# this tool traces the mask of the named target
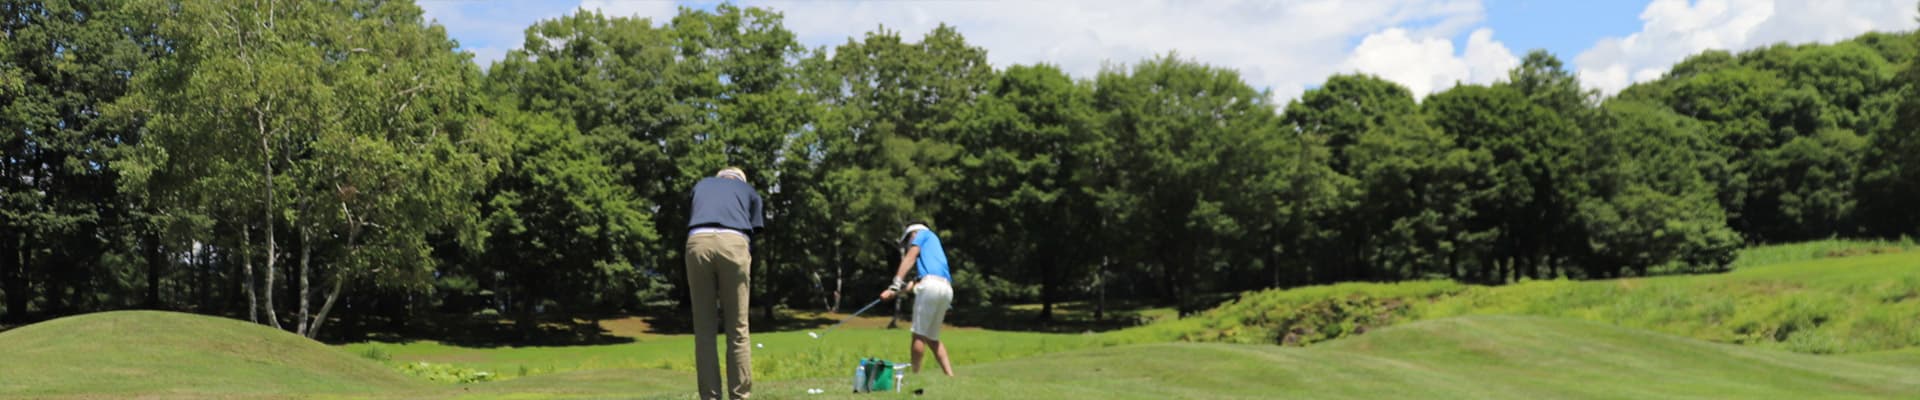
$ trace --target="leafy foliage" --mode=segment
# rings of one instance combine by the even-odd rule
[[[1336,75],[1284,105],[1231,70],[1169,53],[1078,78],[1047,64],[995,66],[986,51],[946,25],[913,39],[882,27],[833,47],[804,48],[776,10],[720,4],[654,20],[579,11],[526,26],[523,44],[483,70],[410,1],[281,2],[145,0],[106,1],[0,1],[0,190],[0,292],[10,321],[139,306],[233,315],[317,337],[327,325],[351,327],[342,337],[411,330],[436,316],[517,320],[522,338],[605,314],[679,315],[688,188],[720,167],[743,166],[766,199],[770,227],[754,237],[753,300],[771,318],[780,307],[839,309],[884,284],[899,254],[890,242],[909,219],[929,220],[946,241],[962,304],[1040,303],[1037,319],[1050,319],[1055,303],[1087,301],[1102,315],[1107,298],[1143,299],[1190,314],[1233,292],[1356,281],[1448,280],[1482,284],[1726,271],[1741,246],[1813,239],[1915,235],[1920,179],[1914,33],[1871,33],[1849,41],[1694,54],[1660,77],[1607,98],[1590,90],[1552,53],[1530,51],[1501,83],[1457,86],[1418,100],[1406,88],[1372,75]],[[1286,305],[1301,312],[1258,316],[1309,343],[1403,315],[1384,295]],[[1832,341],[1802,327],[1757,325],[1750,332],[1817,350]],[[1283,333],[1213,333],[1225,337],[1281,338]],[[1825,307],[1780,308],[1782,316]]]

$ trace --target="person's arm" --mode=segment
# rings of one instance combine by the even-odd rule
[[[764,201],[762,197],[755,193],[752,198],[750,215],[752,230],[757,233],[765,230],[765,222]]]
[[[903,255],[893,279],[895,284],[881,294],[881,299],[890,299],[898,294],[894,288],[898,287],[904,290],[911,287],[910,285],[902,285],[907,274],[912,268],[920,250],[920,246],[910,246]]]

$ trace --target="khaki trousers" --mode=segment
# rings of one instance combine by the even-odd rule
[[[693,235],[687,241],[686,264],[694,327],[697,377],[700,397],[704,399],[721,399],[719,367],[713,338],[721,322],[725,322],[727,343],[726,366],[731,399],[748,399],[751,391],[751,359],[748,317],[751,257],[747,237],[728,233],[702,233]]]

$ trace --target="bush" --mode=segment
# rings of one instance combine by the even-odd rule
[[[386,351],[378,345],[374,345],[369,347],[360,353],[361,357],[380,362],[387,362],[391,361],[391,354]]]
[[[997,303],[1012,304],[1037,301],[1040,288],[1036,285],[1023,285],[997,276],[959,271],[954,271],[955,277],[953,282],[956,299],[965,299],[966,304],[989,307]]]
[[[1354,283],[1280,290],[1247,292],[1237,299],[1210,310],[1179,320],[1157,323],[1126,335],[1137,340],[1172,340],[1206,342],[1259,343],[1301,346],[1358,334],[1415,317],[1415,306],[1464,291],[1467,287],[1451,281],[1419,281],[1388,284]]]

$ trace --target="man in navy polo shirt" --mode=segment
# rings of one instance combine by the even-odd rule
[[[748,319],[751,257],[749,237],[765,227],[762,199],[748,182],[743,169],[730,167],[698,182],[693,189],[691,217],[685,255],[695,334],[696,368],[699,396],[703,399],[721,399],[719,367],[713,337],[720,321],[726,322],[727,349],[726,362],[731,399],[748,399],[751,391],[751,358]]]

